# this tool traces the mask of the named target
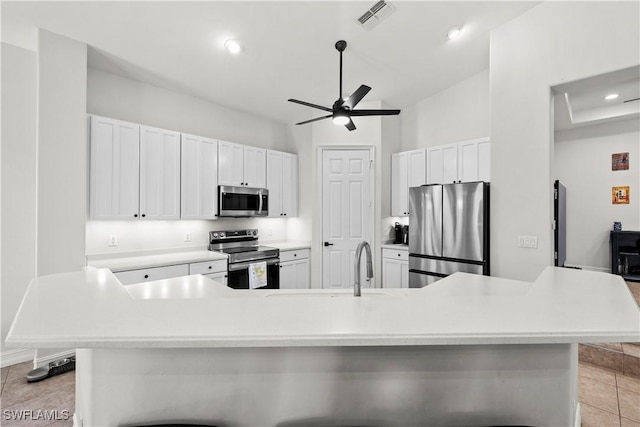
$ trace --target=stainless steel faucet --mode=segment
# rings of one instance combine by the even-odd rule
[[[358,297],[361,296],[360,275],[360,265],[362,250],[365,249],[367,258],[367,278],[370,279],[373,277],[373,265],[372,260],[371,249],[369,243],[363,240],[358,246],[356,250],[355,256],[354,287],[354,296]]]

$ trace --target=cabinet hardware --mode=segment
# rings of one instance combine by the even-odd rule
[[[146,214],[145,214],[140,215],[144,218],[145,216],[146,218]]]
[[[138,216],[138,214],[134,214],[134,217],[137,218]]]
[[[145,279],[149,278],[149,275],[147,274],[145,275],[144,276]]]
[[[327,246],[332,246],[335,244],[327,242],[325,240],[324,244],[325,248]]]

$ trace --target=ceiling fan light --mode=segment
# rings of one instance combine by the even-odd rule
[[[333,116],[332,120],[334,124],[339,125],[345,125],[349,123],[350,119],[347,115],[343,114],[339,114],[337,113]]]

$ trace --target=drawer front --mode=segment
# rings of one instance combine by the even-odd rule
[[[204,275],[214,273],[223,272],[227,272],[227,260],[217,260],[213,261],[209,261],[189,264],[189,274],[202,274]]]
[[[402,250],[388,249],[384,248],[382,254],[383,258],[388,258],[398,260],[408,261],[408,250]]]
[[[309,258],[310,254],[310,249],[299,249],[301,250],[285,251],[281,251],[279,256],[280,262],[284,262],[296,260]]]
[[[126,285],[145,282],[189,275],[189,266],[186,264],[177,265],[125,271],[114,273],[114,274],[123,285]]]

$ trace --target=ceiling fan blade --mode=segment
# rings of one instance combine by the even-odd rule
[[[327,107],[322,106],[294,99],[288,99],[289,102],[291,102],[303,105],[310,107],[319,109],[330,112],[332,111],[332,109]]]
[[[350,118],[349,121],[345,126],[349,131],[352,131],[356,129],[356,127],[352,120]]]
[[[297,123],[296,124],[296,125],[300,125],[309,123],[332,117],[332,113],[331,115],[324,116],[316,118],[301,122]]]
[[[348,107],[352,109],[362,100],[371,89],[371,87],[364,85],[362,85],[354,92],[344,101],[343,100],[342,106]]]
[[[352,110],[349,112],[350,116],[363,116],[384,115],[397,115],[399,114],[401,110],[377,110],[367,109],[363,109],[361,110]]]

